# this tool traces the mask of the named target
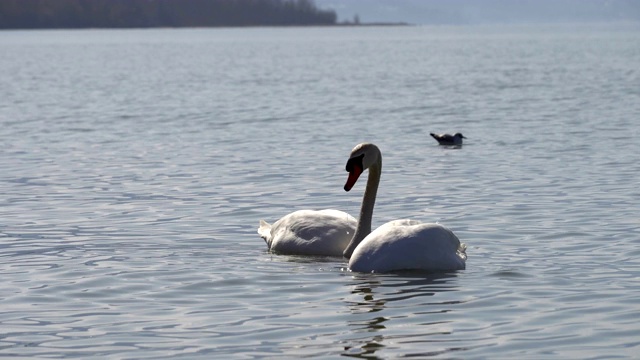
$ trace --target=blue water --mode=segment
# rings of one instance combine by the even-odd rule
[[[560,26],[297,28],[28,31],[0,31],[0,245],[0,356],[13,358],[192,359],[336,357],[389,358],[634,358],[640,350],[640,193],[638,178],[640,171],[640,28],[636,26]],[[357,215],[364,183],[344,193],[346,159],[353,146],[362,141],[375,142],[383,152],[383,170],[373,226],[398,218],[437,221],[452,229],[468,247],[467,270],[441,274],[361,274],[348,272],[344,259],[271,255],[256,232],[259,218],[271,222],[293,210],[335,208]],[[460,131],[469,138],[461,149],[439,148],[428,132]]]

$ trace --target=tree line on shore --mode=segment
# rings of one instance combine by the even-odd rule
[[[0,0],[0,29],[86,28],[137,28],[160,27],[213,27],[236,26],[286,26],[309,25],[335,25],[337,18],[335,11],[318,9],[313,0]]]

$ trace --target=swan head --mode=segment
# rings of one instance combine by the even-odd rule
[[[381,154],[379,148],[375,145],[371,143],[362,143],[354,147],[346,164],[346,170],[349,174],[347,181],[344,187],[344,191],[350,191],[351,189],[357,181],[359,177],[365,170],[374,166],[380,166],[381,162]]]
[[[466,138],[463,134],[458,132],[459,133],[455,133],[454,136],[455,138],[464,139],[462,138],[466,139]]]

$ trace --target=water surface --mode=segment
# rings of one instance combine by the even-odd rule
[[[16,357],[135,359],[190,358],[410,357],[461,358],[631,358],[639,352],[640,235],[638,174],[640,170],[640,71],[640,30],[636,26],[420,27],[0,31],[0,69],[0,277],[0,356]],[[345,163],[352,147],[363,141],[375,142],[383,152],[383,174],[374,216],[374,226],[399,217],[439,222],[451,228],[468,246],[467,270],[442,274],[358,274],[347,271],[344,259],[271,255],[256,232],[259,218],[272,222],[291,210],[335,208],[357,215],[364,182],[345,194]],[[438,146],[428,133],[459,130],[469,138],[460,150]]]

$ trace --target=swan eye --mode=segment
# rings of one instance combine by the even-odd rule
[[[346,166],[346,172],[350,172],[354,171],[354,167],[355,168],[363,169],[363,162],[364,154],[358,155],[360,156],[350,158],[347,163]]]

